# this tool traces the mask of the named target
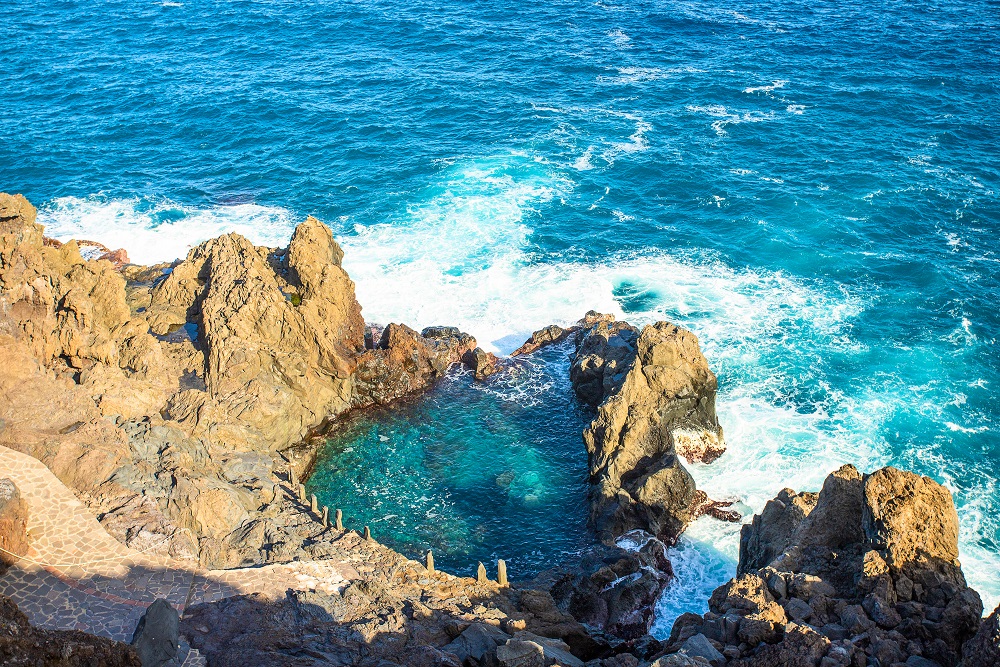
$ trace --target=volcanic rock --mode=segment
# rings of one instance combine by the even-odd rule
[[[564,340],[571,334],[575,332],[580,328],[579,325],[567,328],[563,328],[556,325],[550,325],[534,332],[529,339],[510,355],[512,357],[531,354],[544,347],[558,343]]]
[[[647,634],[653,621],[653,607],[673,576],[665,546],[649,534],[637,531],[629,536],[632,548],[628,549],[607,545],[595,545],[562,566],[542,572],[528,585],[549,591],[556,605],[589,628],[608,633],[621,639],[634,640]]]
[[[134,632],[131,644],[135,649],[144,667],[161,667],[176,657],[179,644],[179,615],[166,600],[158,599],[151,604],[140,619]]]
[[[798,494],[786,488],[742,529],[738,577],[714,592],[709,614],[678,619],[668,652],[698,631],[724,644],[723,653],[738,667],[801,665],[824,667],[871,664],[916,664],[927,659],[943,667],[956,667],[966,651],[969,656],[989,651],[990,643],[979,630],[982,604],[977,593],[966,585],[958,561],[957,523],[950,493],[931,479],[888,467],[863,477],[853,466],[844,466],[827,477],[820,494]]]
[[[430,328],[421,335],[399,325],[388,326],[374,349],[365,350],[365,328],[351,281],[341,266],[343,253],[327,227],[313,217],[298,226],[286,249],[259,248],[235,233],[212,239],[192,249],[184,260],[152,267],[125,266],[120,272],[108,259],[84,259],[76,242],[46,242],[33,207],[23,197],[0,194],[0,421],[0,442],[38,458],[92,507],[112,534],[143,551],[199,560],[206,566],[231,567],[296,557],[309,533],[300,522],[278,518],[275,503],[277,474],[288,474],[283,450],[298,446],[313,427],[349,409],[384,403],[426,387],[476,346],[473,338],[448,327]]]
[[[482,348],[476,347],[475,349],[465,354],[463,358],[463,363],[473,372],[476,379],[481,380],[497,372],[498,368],[499,360],[496,355],[490,352],[486,352]]]
[[[663,321],[639,331],[627,323],[616,322],[612,317],[589,312],[576,335],[577,351],[571,366],[571,380],[579,398],[597,407],[597,416],[584,432],[593,484],[591,498],[593,523],[602,537],[616,537],[631,529],[641,528],[672,544],[695,515],[698,499],[693,479],[681,463],[678,452],[683,451],[696,460],[711,461],[724,450],[722,431],[715,413],[716,381],[692,333]]]
[[[962,649],[963,660],[962,667],[994,667],[1000,664],[1000,606],[983,621],[976,634],[966,642]]]
[[[389,324],[382,332],[380,339],[372,350],[366,350],[359,360],[354,376],[354,393],[352,400],[354,406],[383,405],[406,395],[425,388],[445,373],[452,364],[457,363],[472,350],[476,348],[476,340],[452,327],[436,327],[423,330],[428,335],[423,335],[402,324]]]

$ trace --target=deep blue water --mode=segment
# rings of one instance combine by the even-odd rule
[[[731,1],[547,3],[473,2],[62,2],[17,0],[0,6],[0,190],[23,192],[42,208],[42,219],[56,237],[81,236],[127,248],[138,262],[173,258],[204,238],[233,229],[276,246],[307,213],[327,220],[341,241],[368,320],[458,324],[501,353],[512,349],[535,327],[574,320],[589,308],[616,312],[640,323],[667,317],[695,330],[721,382],[720,413],[731,448],[725,458],[694,473],[708,493],[758,509],[783,486],[817,489],[825,473],[846,461],[868,470],[889,463],[921,471],[950,486],[960,507],[963,564],[990,608],[1000,600],[1000,452],[996,332],[1000,323],[1000,201],[1000,2],[833,3]],[[730,575],[737,547],[734,528],[701,521],[675,554],[681,582],[663,601],[663,625],[679,610],[703,604],[703,592]]]

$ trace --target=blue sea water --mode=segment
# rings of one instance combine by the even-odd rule
[[[1000,418],[997,331],[1000,324],[1000,4],[996,0],[839,3],[706,1],[486,2],[77,1],[16,0],[0,7],[0,190],[22,192],[37,204],[51,236],[88,238],[126,249],[141,263],[172,259],[200,240],[234,229],[263,244],[282,245],[297,222],[312,213],[329,223],[342,244],[368,321],[458,325],[498,352],[510,352],[532,330],[551,322],[569,323],[593,307],[641,323],[667,318],[695,330],[720,382],[719,410],[730,451],[712,466],[693,466],[698,484],[710,494],[756,511],[782,487],[817,490],[827,472],[848,461],[867,471],[890,463],[932,476],[952,489],[960,512],[962,565],[990,609],[1000,601]],[[330,464],[355,476],[329,480],[330,489],[373,491],[379,480],[355,474],[389,445],[416,470],[384,469],[415,489],[422,478],[459,522],[480,525],[484,516],[466,487],[431,473],[433,455],[496,455],[496,476],[516,462],[552,477],[551,488],[579,506],[580,452],[546,425],[555,412],[530,404],[563,361],[556,360],[503,395],[469,399],[468,414],[497,415],[501,399],[520,408],[486,440],[474,440],[477,421],[448,421],[447,395],[486,389],[446,387],[403,414],[352,425],[351,441],[370,453],[359,461],[333,451]],[[732,574],[738,547],[737,528],[703,518],[673,552],[679,579],[660,602],[659,633],[684,609],[701,609],[711,588]],[[580,526],[542,512],[536,555],[510,541],[500,552],[529,566],[573,549]],[[550,437],[520,460],[516,446],[537,431]],[[496,553],[477,542],[456,569]],[[565,414],[559,428],[583,417]]]

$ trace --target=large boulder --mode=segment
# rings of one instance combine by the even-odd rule
[[[179,645],[179,614],[166,600],[158,599],[151,604],[140,619],[134,632],[131,644],[135,649],[144,667],[161,667],[176,657]]]
[[[483,623],[473,623],[467,628],[453,641],[442,648],[443,652],[453,654],[464,664],[470,663],[480,665],[489,664],[496,660],[497,647],[505,643],[512,637],[497,628]]]
[[[641,332],[608,316],[590,313],[577,333],[577,351],[571,366],[571,381],[580,398],[597,406],[597,416],[583,434],[589,455],[592,490],[592,519],[601,537],[616,537],[631,529],[644,529],[671,544],[696,515],[699,503],[694,481],[681,463],[680,454],[685,452],[691,459],[711,461],[724,450],[722,431],[715,412],[716,379],[700,350],[695,335],[665,321],[645,327]]]
[[[637,531],[630,541],[630,549],[600,544],[591,547],[561,566],[542,572],[531,582],[531,586],[549,591],[557,606],[588,627],[627,640],[638,639],[648,633],[654,619],[654,605],[672,578],[671,565],[664,545],[650,535]]]
[[[958,516],[950,493],[946,488],[927,477],[923,477],[888,466],[873,473],[864,479],[864,512],[861,526],[866,540],[879,552],[890,567],[902,572],[931,568],[942,568],[951,573],[958,574]]]
[[[583,667],[584,663],[570,652],[570,647],[565,643],[557,639],[546,638],[527,632],[520,632],[497,649],[497,657],[500,667],[549,667],[553,665],[558,665],[562,667]]]

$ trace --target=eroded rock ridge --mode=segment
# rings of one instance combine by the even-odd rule
[[[374,340],[362,318],[353,283],[341,265],[343,254],[328,228],[313,217],[297,227],[286,249],[257,247],[238,234],[227,234],[196,246],[183,261],[149,267],[116,265],[111,258],[85,260],[76,242],[54,243],[44,238],[34,207],[22,196],[0,194],[0,435],[0,443],[36,457],[87,501],[110,532],[134,549],[197,560],[209,567],[228,567],[294,558],[309,537],[276,501],[276,482],[290,473],[284,451],[299,444],[313,426],[350,409],[385,403],[424,388],[477,347],[474,339],[450,327],[435,327],[419,333],[392,323]]]
[[[956,667],[964,655],[988,655],[992,642],[978,635],[983,607],[978,594],[966,584],[958,559],[958,520],[950,492],[929,478],[887,467],[864,476],[849,464],[828,476],[819,494],[783,491],[742,529],[738,576],[713,592],[706,615],[684,614],[675,623],[667,650],[682,656],[700,655],[716,666],[755,667],[786,665],[837,667],[873,665],[919,667]]]

